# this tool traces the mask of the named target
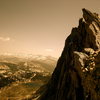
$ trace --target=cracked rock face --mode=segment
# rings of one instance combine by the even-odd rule
[[[99,15],[95,13],[91,13],[91,12],[85,9],[83,9],[83,19],[82,17],[79,21],[79,25],[77,28],[73,28],[71,33],[65,42],[65,46],[61,56],[58,61],[57,65],[54,71],[50,80],[46,86],[46,89],[42,95],[39,99],[40,100],[100,100],[100,85],[99,87],[100,81],[100,19]]]

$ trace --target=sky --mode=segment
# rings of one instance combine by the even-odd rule
[[[64,47],[64,44],[65,40],[70,33],[71,33],[71,29],[74,27],[77,27],[78,25],[79,18],[83,17],[82,16],[82,8],[85,8],[93,12],[98,12],[96,13],[100,14],[100,0],[0,0],[0,53],[22,54],[29,54],[50,56],[59,57]]]

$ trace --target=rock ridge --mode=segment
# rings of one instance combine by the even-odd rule
[[[71,33],[67,38],[65,42],[65,46],[62,53],[60,58],[59,59],[56,67],[54,71],[50,80],[46,86],[46,89],[42,95],[43,96],[40,96],[39,100],[100,100],[100,85],[99,87],[100,81],[100,18],[98,14],[90,12],[90,11],[84,8],[83,10],[82,8],[83,14],[83,19],[82,17],[79,21],[79,26],[74,28],[73,28]]]

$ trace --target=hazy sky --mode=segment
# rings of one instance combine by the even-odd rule
[[[96,12],[100,14],[100,0],[0,0],[0,53],[29,53],[36,54],[49,55],[57,57],[60,55],[64,46],[64,43],[66,38],[71,32],[72,27],[78,26],[78,21],[81,16],[82,18],[82,13],[81,9],[84,8],[86,8],[94,12]]]

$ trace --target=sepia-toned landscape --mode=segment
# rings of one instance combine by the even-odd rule
[[[85,1],[78,0],[74,1],[62,0],[63,1],[57,0],[0,0],[0,100],[100,100],[100,14],[100,1],[90,0],[83,0]]]

